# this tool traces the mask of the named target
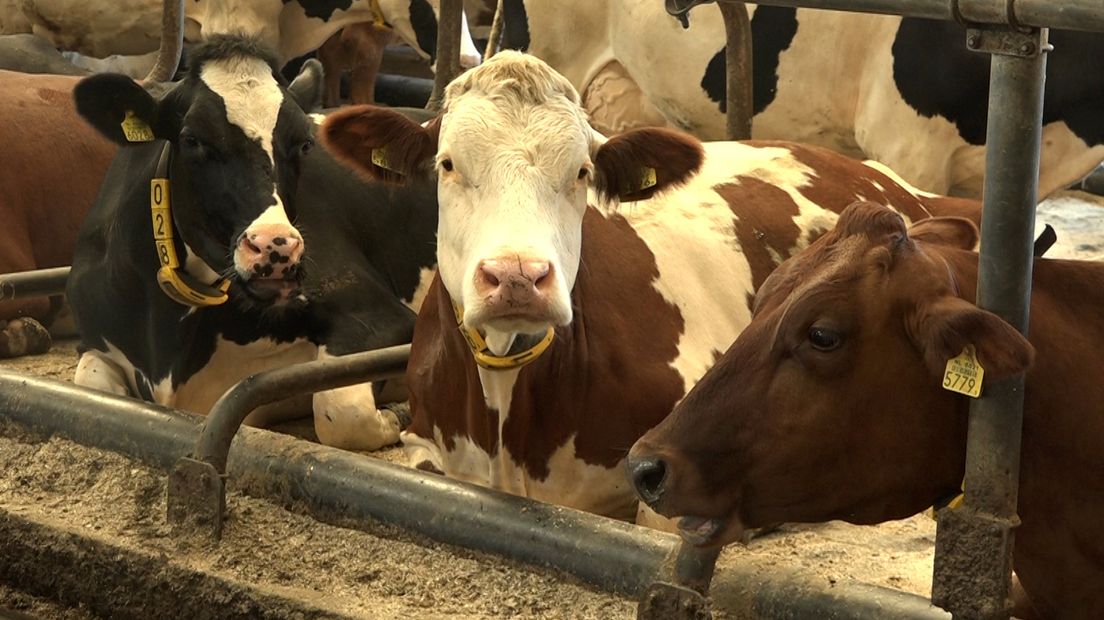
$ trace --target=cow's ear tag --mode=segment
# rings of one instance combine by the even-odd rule
[[[385,169],[400,174],[402,173],[391,165],[391,164],[386,147],[378,147],[371,150],[371,162],[380,168]]]
[[[121,125],[125,138],[130,142],[149,142],[155,139],[154,133],[148,124],[144,121],[136,116],[133,111],[128,110]]]
[[[639,178],[635,182],[629,181],[622,191],[622,197],[630,197],[652,187],[657,186],[657,173],[655,168],[651,167],[643,167],[639,169],[640,174]]]
[[[976,356],[976,351],[974,345],[967,345],[961,354],[948,360],[945,371],[942,385],[944,389],[976,398],[980,397],[983,381],[984,371]]]

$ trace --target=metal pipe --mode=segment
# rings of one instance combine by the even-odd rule
[[[19,298],[60,295],[64,294],[70,267],[58,267],[47,269],[33,270],[0,275],[0,301],[8,301]]]
[[[742,2],[724,2],[719,5],[726,32],[726,127],[728,140],[750,140],[751,135],[753,111],[752,48],[752,37],[746,4]]]
[[[955,21],[960,16],[967,23],[1028,26],[1075,30],[1104,31],[1104,8],[1098,0],[967,0],[762,0],[755,3],[762,5],[872,13]]]
[[[208,415],[194,453],[195,459],[212,464],[220,475],[225,473],[231,442],[246,417],[258,407],[296,396],[399,376],[404,373],[410,352],[410,345],[406,344],[377,350],[292,365],[251,375],[226,392],[214,405]]]
[[[440,10],[439,14],[436,61],[436,71],[433,92],[427,105],[427,109],[435,112],[440,110],[443,104],[445,87],[460,73],[459,57],[460,53],[461,20],[465,18],[463,13],[462,0],[440,0]]]
[[[259,429],[243,428],[231,451],[230,465],[235,486],[242,492],[301,508],[321,520],[348,527],[370,527],[365,521],[383,521],[443,542],[489,552],[510,559],[564,571],[605,590],[636,597],[653,582],[661,567],[678,551],[677,537],[614,520],[538,502]],[[166,471],[191,449],[199,433],[200,416],[52,380],[0,369],[0,418],[46,435],[58,435],[85,445],[112,450]],[[794,574],[776,563],[755,565],[752,557],[747,562],[728,567],[714,579],[713,597],[727,610],[731,606],[756,610],[750,617],[769,618],[796,617],[793,610],[830,609],[860,618],[874,618],[879,610],[892,610],[895,618],[914,619],[946,618],[919,596],[849,581],[828,585],[821,579],[794,582]]]
[[[1020,35],[1024,42],[1006,48],[1033,50],[1027,55],[992,54],[987,134],[987,153],[977,295],[977,305],[993,312],[1025,334],[1028,328],[1032,273],[1035,218],[1047,45],[1046,30]],[[1012,560],[1013,528],[1019,523],[1016,516],[1024,394],[1024,374],[986,385],[982,398],[971,402],[968,429],[964,509],[940,511],[933,601],[961,618],[1007,617]]]

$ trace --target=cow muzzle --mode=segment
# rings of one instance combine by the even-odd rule
[[[234,253],[235,268],[253,296],[269,301],[286,300],[300,285],[300,264],[305,248],[301,235],[294,227],[284,224],[262,224],[250,226],[239,236]]]
[[[513,255],[481,260],[478,264],[474,279],[475,292],[481,302],[479,317],[482,322],[500,325],[511,322],[536,324],[548,324],[554,321],[553,307],[556,290],[556,271],[548,260],[521,255]]]

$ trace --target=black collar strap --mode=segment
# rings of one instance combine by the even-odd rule
[[[195,307],[215,306],[227,302],[230,282],[227,278],[221,278],[211,285],[203,284],[181,267],[173,238],[173,222],[170,203],[169,167],[171,150],[171,143],[166,141],[160,155],[154,177],[150,183],[150,206],[153,236],[158,257],[161,265],[157,273],[157,280],[163,292],[172,300],[183,305]]]

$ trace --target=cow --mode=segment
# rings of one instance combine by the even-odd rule
[[[825,146],[850,155],[882,161],[914,186],[935,193],[977,197],[981,196],[990,57],[967,50],[963,25],[902,17],[750,5],[753,55],[753,138],[792,140]],[[613,62],[619,63],[669,124],[708,140],[725,139],[725,33],[717,6],[701,6],[689,13],[687,30],[656,0],[567,3],[556,0],[505,0],[504,47],[525,50],[545,60],[583,92],[590,89],[593,78]],[[1043,197],[1082,178],[1104,158],[1104,123],[1096,112],[1104,106],[1104,78],[1083,71],[1104,54],[1104,38],[1094,33],[1050,30],[1050,40],[1056,49],[1049,55],[1039,196]]]
[[[0,273],[66,266],[71,263],[79,226],[95,197],[98,188],[116,150],[115,146],[81,120],[71,99],[71,92],[77,77],[34,75],[0,71],[0,116],[7,120],[0,124],[0,142],[5,148],[5,163],[0,169]],[[49,328],[60,306],[48,298],[4,299],[4,292],[0,290],[0,358],[43,352],[50,347]]]
[[[81,337],[75,383],[205,414],[230,386],[253,373],[289,364],[410,342],[416,308],[432,271],[436,205],[431,184],[399,189],[364,184],[315,145],[314,122],[304,111],[320,103],[322,80],[318,61],[309,61],[289,87],[280,83],[276,58],[254,39],[219,35],[191,51],[187,75],[177,84],[143,87],[122,75],[102,74],[83,79],[73,91],[78,110],[96,129],[121,147],[80,233],[67,293]],[[246,422],[261,425],[313,411],[316,434],[323,444],[368,451],[397,441],[400,421],[395,412],[377,408],[378,382],[317,393],[309,403],[295,402],[254,412]]]
[[[374,103],[375,86],[385,47],[394,40],[393,30],[381,28],[371,21],[347,26],[329,38],[317,51],[317,57],[323,66],[325,78],[324,103],[325,107],[337,107],[341,104],[340,87],[343,74],[349,70],[349,101],[355,104]]]
[[[372,179],[396,182],[438,174],[439,221],[437,245],[438,272],[418,316],[407,376],[413,421],[402,437],[411,465],[529,497],[621,518],[637,518],[637,501],[621,470],[630,445],[669,412],[750,320],[749,298],[777,263],[832,226],[840,210],[859,197],[889,202],[911,220],[946,211],[979,214],[977,203],[915,193],[880,166],[864,164],[821,148],[776,142],[701,144],[690,136],[666,129],[639,129],[608,139],[589,127],[575,88],[536,57],[505,51],[448,85],[442,116],[422,127],[382,108],[355,106],[328,115],[321,136],[336,156]]]
[[[937,217],[907,226],[897,214],[879,205],[860,203],[845,209],[834,230],[780,266],[758,290],[753,321],[666,420],[643,436],[630,451],[627,470],[642,499],[662,514],[680,518],[680,532],[694,545],[715,546],[737,539],[742,529],[774,522],[812,522],[840,519],[864,525],[908,516],[957,493],[964,474],[968,397],[943,389],[949,361],[967,350],[983,370],[976,389],[1027,370],[1018,509],[1022,525],[1016,529],[1014,568],[1031,603],[1043,617],[1098,618],[1104,613],[1104,545],[1097,533],[1104,514],[1104,456],[1104,390],[1097,373],[1104,365],[1104,264],[1047,258],[1035,260],[1028,341],[999,317],[975,306],[979,256],[971,251],[978,234],[970,221]]]
[[[332,35],[347,25],[369,22],[393,29],[396,35],[431,63],[435,62],[439,0],[349,0],[345,2],[313,2],[305,0],[194,0],[185,4],[185,39],[196,43],[213,34],[234,33],[257,36],[276,50],[281,61],[285,62],[316,50]],[[161,30],[161,0],[126,0],[108,5],[77,0],[23,0],[23,11],[33,24],[34,32],[50,40],[60,48],[99,58],[114,54],[147,54],[157,49]],[[463,21],[461,44],[461,65],[467,67],[477,65],[481,58]]]

